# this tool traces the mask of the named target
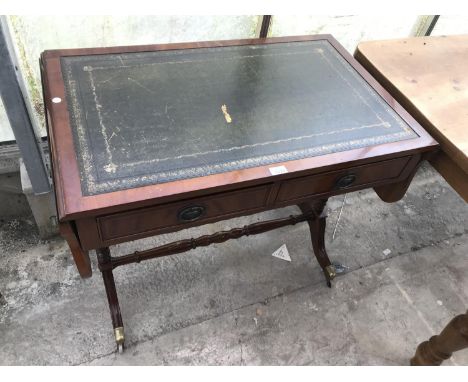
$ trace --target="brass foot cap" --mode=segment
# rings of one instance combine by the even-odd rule
[[[334,265],[330,265],[325,267],[325,271],[329,279],[332,280],[336,277],[336,270]]]
[[[122,327],[116,327],[118,328],[114,328],[114,332],[115,338],[117,344],[123,344],[124,342],[125,337],[124,336],[124,328]]]

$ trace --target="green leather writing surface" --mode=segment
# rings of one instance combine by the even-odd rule
[[[413,131],[337,52],[326,40],[137,53],[61,57],[62,68],[81,179],[83,195],[90,195],[280,162],[403,140],[418,137]]]

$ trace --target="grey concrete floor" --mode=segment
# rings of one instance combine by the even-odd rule
[[[418,343],[439,332],[453,316],[465,312],[468,306],[468,206],[428,165],[419,171],[404,200],[391,204],[383,203],[371,190],[348,194],[337,226],[343,196],[332,198],[328,204],[327,248],[331,259],[349,268],[334,281],[332,289],[327,288],[312,252],[307,224],[301,224],[188,252],[183,254],[118,268],[115,275],[125,327],[127,349],[123,355],[116,354],[111,325],[104,289],[93,254],[94,277],[84,280],[79,278],[65,242],[59,238],[48,241],[39,241],[32,222],[25,219],[0,222],[0,365],[135,365],[201,365],[407,365]],[[292,207],[112,247],[114,255],[175,240],[299,212]],[[468,349],[455,354],[445,365],[468,365]],[[292,261],[288,262],[270,256],[282,243],[287,245]]]

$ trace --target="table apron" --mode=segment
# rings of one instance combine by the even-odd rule
[[[284,180],[244,189],[240,189],[166,204],[111,214],[79,219],[75,221],[81,245],[84,250],[91,250],[160,234],[173,232],[197,226],[297,204],[307,200],[322,199],[341,194],[388,184],[397,183],[409,177],[421,160],[420,154],[402,156],[402,157],[349,168],[341,170]],[[202,211],[200,217],[190,221],[180,221],[180,211],[194,206]],[[344,178],[343,187],[338,186]],[[344,184],[351,181],[349,185]]]

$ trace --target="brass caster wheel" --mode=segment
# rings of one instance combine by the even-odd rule
[[[124,342],[125,338],[124,335],[124,331],[123,327],[116,327],[118,328],[114,328],[114,332],[115,338],[117,345],[117,349],[119,354],[122,354],[124,350]]]
[[[334,265],[329,265],[325,267],[324,271],[326,279],[327,286],[330,288],[331,288],[331,280],[333,280],[336,276],[336,270]]]
[[[327,276],[327,279],[332,280],[336,277],[336,270],[334,265],[329,265],[325,267],[325,272]]]

